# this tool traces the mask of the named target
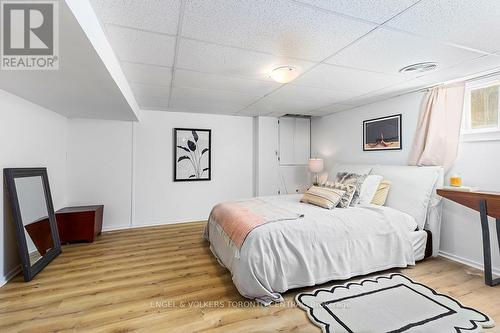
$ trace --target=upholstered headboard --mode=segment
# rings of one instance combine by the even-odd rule
[[[436,189],[442,186],[444,181],[444,172],[442,167],[434,166],[428,167],[406,166],[382,165],[350,164],[337,164],[332,169],[330,173],[330,177],[334,178],[337,172],[344,171],[367,174],[377,174],[392,182],[386,204],[388,206],[403,211],[414,217],[420,228],[429,230],[432,234],[433,256],[438,255],[440,238],[442,205],[441,199],[436,193]]]

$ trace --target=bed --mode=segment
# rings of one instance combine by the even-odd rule
[[[391,268],[411,266],[428,255],[437,255],[441,212],[441,204],[438,196],[434,195],[436,187],[441,186],[443,179],[442,169],[437,167],[416,167],[398,166],[339,165],[335,168],[381,175],[393,183],[385,206],[363,205],[341,209],[329,210],[300,202],[301,195],[287,195],[257,198],[259,202],[276,208],[299,214],[298,218],[278,220],[258,226],[249,232],[240,246],[232,242],[212,213],[203,234],[210,243],[210,248],[219,263],[231,271],[233,282],[241,295],[266,305],[283,300],[281,293],[291,289],[319,284],[334,280],[341,280]]]

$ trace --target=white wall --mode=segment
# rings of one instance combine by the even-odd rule
[[[140,113],[141,121],[134,125],[134,225],[142,225],[201,220],[206,220],[214,204],[223,201],[252,197],[253,190],[253,120],[249,117],[151,111],[145,111]],[[211,181],[173,182],[173,131],[175,127],[212,129]]]
[[[69,205],[81,205],[104,204],[104,228],[109,229],[128,227],[131,223],[131,207],[132,165],[132,123],[121,121],[87,120],[72,119],[68,121],[68,162],[67,200]]]
[[[483,260],[482,251],[482,237],[478,213],[445,199],[443,214],[443,221],[441,243],[441,251],[452,258],[464,261],[476,266],[481,265]],[[459,149],[457,160],[449,174],[460,173],[463,179],[464,185],[476,186],[483,190],[500,191],[500,180],[498,176],[500,168],[500,141],[484,141],[482,142],[462,142]],[[498,243],[496,239],[496,231],[494,227],[494,220],[490,218],[490,234],[493,246],[492,251],[493,264],[496,269],[496,274],[500,276],[500,252]]]
[[[0,90],[0,163],[0,168],[47,166],[54,205],[56,210],[67,205],[104,203],[105,207],[104,229],[114,229],[145,225],[206,219],[212,205],[220,201],[252,197],[254,184],[254,166],[258,169],[258,158],[272,160],[277,148],[275,127],[270,125],[276,118],[254,119],[247,117],[142,111],[140,123],[94,120],[69,120],[51,111]],[[312,155],[326,158],[327,170],[336,162],[406,164],[417,121],[423,94],[415,93],[314,120],[312,124]],[[172,181],[173,127],[212,128],[212,181],[176,183]],[[441,250],[445,254],[468,263],[480,265],[482,261],[481,235],[477,213],[446,201],[443,217]],[[462,143],[453,172],[461,172],[466,184],[475,185],[491,190],[500,191],[500,179],[496,176],[500,168],[500,161],[494,153],[500,151],[500,141]],[[362,120],[398,113],[403,113],[403,147],[402,151],[362,152]],[[5,195],[4,203],[0,208],[3,218],[0,230],[0,283],[17,269],[19,264],[15,234]],[[303,183],[308,183],[306,170],[289,169],[282,167],[282,172],[291,189]],[[493,254],[496,269],[500,271],[498,246],[494,240]],[[268,155],[262,155],[267,142],[274,143]],[[265,169],[255,171],[265,176],[269,175]]]
[[[67,119],[53,112],[1,90],[0,91],[0,169],[14,167],[47,167],[54,206],[56,210],[66,205],[66,165]],[[0,208],[0,214],[3,218],[1,223],[0,234],[1,245],[0,250],[0,285],[16,271],[20,263],[18,255],[14,225],[11,219],[10,208],[3,186],[0,191],[4,201]]]
[[[220,201],[251,197],[253,193],[254,173],[253,119],[249,117],[142,111],[140,123],[114,121],[67,119],[55,113],[0,90],[0,152],[0,168],[47,166],[54,204],[56,210],[68,205],[105,204],[103,229],[116,229],[145,225],[199,220],[206,219],[213,205]],[[212,128],[212,181],[173,183],[173,127]],[[9,205],[4,194],[4,203],[0,208],[3,218],[0,234],[0,285],[18,271],[19,265],[14,227],[9,211]]]
[[[313,119],[312,140],[313,154],[324,157],[327,164],[327,170],[337,163],[357,163],[406,165],[416,128],[424,93],[412,93],[325,117]],[[442,254],[475,266],[482,266],[482,249],[481,230],[478,213],[462,206],[445,200],[443,214],[440,250]],[[462,174],[465,184],[477,186],[486,190],[500,191],[500,179],[497,174],[500,169],[500,159],[497,154],[500,150],[500,141],[461,143],[457,160],[450,174],[458,171]],[[362,124],[363,120],[402,113],[403,150],[397,151],[385,151],[363,152],[362,147]],[[494,224],[490,223],[490,232],[492,236],[494,246],[492,250],[494,266],[500,274],[500,259],[498,245],[495,235]]]
[[[412,143],[417,123],[423,93],[414,93],[361,107],[353,110],[338,113],[325,117],[313,119],[312,128],[312,147],[313,155],[325,157],[325,170],[329,170],[337,163],[353,163],[374,164],[379,163],[401,165],[407,164],[409,149]],[[386,151],[374,151],[366,152],[362,150],[363,145],[362,122],[366,120],[395,114],[402,114],[402,150]]]
[[[105,205],[103,226],[105,230],[156,224],[201,220],[206,219],[213,205],[220,201],[251,197],[253,193],[253,119],[246,117],[153,111],[140,111],[141,122],[136,123],[126,122],[94,120],[69,120],[68,169],[68,204],[84,204],[101,203]],[[195,182],[173,182],[173,131],[174,127],[203,128],[212,129],[212,180]]]

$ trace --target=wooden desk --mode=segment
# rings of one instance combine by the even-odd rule
[[[438,189],[437,194],[443,197],[477,211],[480,212],[481,223],[483,243],[484,271],[485,279],[485,283],[490,286],[494,286],[500,284],[500,278],[494,279],[492,272],[491,249],[489,228],[488,221],[488,216],[496,219],[496,228],[497,238],[500,244],[500,192],[466,192],[442,189]]]

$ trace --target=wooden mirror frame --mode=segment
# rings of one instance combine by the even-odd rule
[[[61,248],[53,205],[46,168],[8,168],[4,170],[4,180],[9,197],[13,220],[16,226],[16,232],[19,255],[21,259],[24,278],[26,282],[31,280],[37,274],[56,257],[61,253]],[[37,261],[32,266],[30,262],[25,233],[15,183],[15,178],[36,177],[41,176],[44,191],[52,239],[54,244],[52,248],[48,251]]]

